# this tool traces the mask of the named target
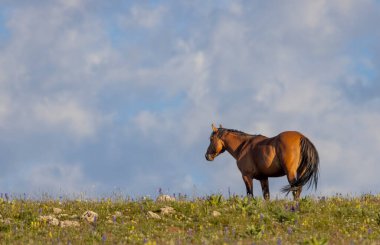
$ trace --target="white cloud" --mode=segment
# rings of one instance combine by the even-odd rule
[[[96,133],[97,125],[99,121],[92,113],[85,109],[76,102],[71,100],[67,101],[53,101],[48,99],[43,102],[39,103],[35,105],[33,110],[37,120],[48,127],[53,127],[55,131],[63,128],[65,129],[79,138],[92,136]]]
[[[65,163],[63,164],[35,164],[29,171],[25,172],[23,177],[28,184],[28,188],[31,192],[39,190],[48,191],[52,193],[62,193],[70,195],[78,194],[85,191],[90,192],[94,185],[87,184],[86,174],[85,176],[82,169],[80,165],[70,165]]]
[[[10,100],[7,95],[3,95],[1,96],[0,97],[0,127],[3,126],[11,110]]]
[[[207,166],[204,157],[212,122],[252,133],[260,133],[272,136],[283,130],[295,129],[305,133],[319,148],[321,159],[320,192],[376,190],[380,184],[373,174],[379,171],[377,162],[380,139],[377,84],[370,72],[377,74],[380,62],[374,54],[379,53],[378,6],[374,1],[293,1],[279,5],[271,1],[245,3],[238,1],[227,4],[199,3],[167,2],[154,4],[136,3],[131,6],[114,4],[101,9],[104,3],[73,0],[32,5],[28,2],[11,5],[6,22],[10,35],[0,50],[0,83],[3,89],[0,101],[0,131],[14,139],[14,145],[26,144],[16,153],[1,154],[10,166],[24,166],[30,156],[27,145],[35,145],[36,140],[59,162],[83,162],[79,169],[69,165],[66,170],[60,165],[36,165],[38,170],[28,177],[40,176],[43,171],[65,173],[73,170],[72,185],[62,186],[71,190],[82,184],[82,177],[99,180],[106,190],[114,182],[143,193],[165,185],[188,190],[200,184],[202,191],[232,188],[244,192],[244,185],[232,157],[219,158]],[[144,183],[143,178],[126,178],[116,182],[110,169],[133,176],[149,176],[149,183]],[[69,146],[73,138],[86,139],[96,137],[97,141],[78,140],[75,149]],[[272,192],[287,182],[284,178],[271,185]],[[32,179],[36,186],[48,186],[52,178],[47,178],[45,182]],[[0,144],[7,147],[10,143],[3,139]],[[103,175],[105,163],[110,173]],[[352,92],[355,87],[364,89]],[[43,158],[37,154],[32,157]]]
[[[129,15],[125,16],[124,17],[120,19],[122,25],[129,27],[139,27],[148,28],[150,29],[158,26],[162,22],[162,18],[164,18],[166,11],[166,10],[163,6],[155,7],[157,8],[152,8],[144,6],[139,5],[135,5],[130,8],[130,10]]]

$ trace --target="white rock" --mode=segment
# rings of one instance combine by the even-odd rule
[[[114,216],[117,217],[121,217],[122,215],[123,214],[119,211],[115,211]]]
[[[44,216],[39,216],[39,220],[47,223],[54,226],[58,226],[59,224],[59,220],[53,216],[51,215],[48,215]]]
[[[53,208],[54,215],[55,214],[60,214],[62,211],[62,209],[58,208]]]
[[[177,200],[175,198],[168,195],[161,195],[157,197],[156,201],[159,202],[175,201]]]
[[[217,217],[221,215],[221,213],[217,211],[214,210],[212,213],[212,216]]]
[[[83,220],[85,220],[90,223],[95,223],[98,219],[98,214],[92,211],[87,211],[85,212],[84,212],[82,216],[81,216]]]
[[[148,211],[148,216],[155,219],[161,219],[161,217],[157,214],[151,211]]]
[[[175,211],[172,207],[166,206],[162,208],[160,208],[161,212],[163,215],[175,213]]]
[[[61,221],[60,223],[60,227],[64,228],[67,227],[79,227],[80,225],[81,224],[77,221],[63,220],[65,221]]]

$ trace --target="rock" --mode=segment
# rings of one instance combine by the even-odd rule
[[[122,215],[123,214],[119,211],[115,211],[114,216],[117,217],[121,217]]]
[[[212,213],[212,215],[213,217],[217,217],[221,215],[221,213],[219,212],[214,210]]]
[[[61,221],[60,223],[60,227],[62,228],[71,227],[79,227],[80,225],[81,224],[77,221],[63,220],[65,221]]]
[[[98,219],[98,214],[92,211],[87,211],[85,212],[84,212],[82,216],[81,216],[83,220],[85,220],[90,223],[95,223]]]
[[[54,215],[55,214],[60,214],[62,211],[62,209],[58,208],[53,208]]]
[[[175,198],[168,195],[161,195],[157,197],[156,201],[159,202],[175,201],[177,200]]]
[[[161,217],[157,214],[151,211],[148,211],[148,216],[151,218],[157,219],[161,219]]]
[[[45,216],[39,216],[39,220],[47,223],[54,226],[58,226],[59,224],[59,220],[52,215],[47,215]]]
[[[6,218],[3,222],[5,223],[3,224],[9,225],[13,222],[12,221],[10,218]]]
[[[161,213],[164,215],[175,213],[175,211],[172,207],[166,206],[162,208],[160,208]]]

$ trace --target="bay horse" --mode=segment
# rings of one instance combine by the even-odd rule
[[[207,161],[213,161],[217,156],[225,151],[229,152],[236,160],[237,166],[241,172],[246,188],[247,196],[253,196],[253,178],[260,181],[264,199],[267,200],[270,198],[268,177],[278,177],[286,175],[288,180],[289,184],[280,190],[288,194],[291,191],[295,200],[299,199],[303,186],[307,184],[309,189],[313,184],[315,190],[317,187],[319,172],[319,158],[317,150],[310,140],[300,133],[295,131],[285,131],[271,138],[261,135],[252,135],[236,130],[223,128],[221,125],[217,129],[212,123],[212,132],[210,138],[210,144],[205,155]]]

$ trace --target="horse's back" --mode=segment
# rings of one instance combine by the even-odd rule
[[[297,131],[284,131],[276,136],[277,139],[278,137],[278,140],[284,143],[286,143],[290,144],[299,142],[299,141],[304,135]]]

